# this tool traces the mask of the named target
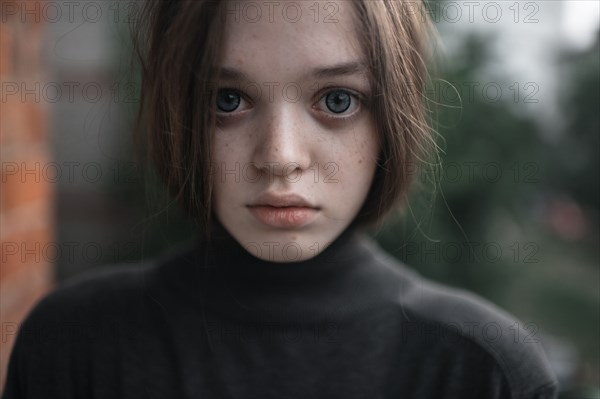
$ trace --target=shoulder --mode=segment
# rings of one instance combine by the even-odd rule
[[[92,372],[110,376],[115,365],[122,361],[123,347],[129,352],[146,350],[141,341],[145,332],[153,331],[154,324],[165,312],[161,309],[160,295],[163,290],[161,267],[178,263],[181,256],[189,252],[188,247],[174,249],[153,259],[133,263],[108,265],[72,278],[41,299],[33,308],[19,327],[14,346],[11,352],[6,381],[5,397],[82,397],[88,395],[77,390],[85,388],[83,381],[88,381]],[[70,396],[64,392],[72,392]]]
[[[175,261],[188,248],[176,248],[153,258],[129,263],[106,265],[94,270],[83,273],[67,280],[45,296],[32,308],[21,327],[22,330],[36,330],[43,335],[50,331],[63,331],[57,333],[64,335],[65,330],[72,331],[92,330],[123,322],[131,316],[138,314],[144,298],[153,297],[159,289],[161,265]]]
[[[406,324],[412,324],[413,330],[417,333],[436,335],[432,341],[438,346],[441,337],[457,336],[475,350],[490,356],[508,382],[512,396],[516,398],[531,397],[533,392],[549,392],[548,396],[540,396],[552,398],[557,389],[557,381],[543,350],[540,331],[535,323],[521,321],[489,301],[473,293],[434,282],[423,277],[379,248],[373,249],[377,263],[399,282],[396,286],[394,302],[401,311]],[[449,343],[448,350],[461,350]]]
[[[145,277],[153,272],[155,265],[149,261],[132,264],[119,264],[103,266],[101,269],[90,271],[69,279],[41,299],[32,310],[27,319],[33,319],[38,322],[43,322],[76,315],[77,312],[88,313],[92,308],[97,309],[104,307],[116,306],[120,302],[126,302],[127,298],[141,288]]]
[[[133,300],[143,287],[143,277],[154,269],[152,263],[138,263],[124,265],[118,264],[102,267],[102,269],[86,272],[67,281],[45,296],[34,306],[20,326],[13,355],[22,358],[21,362],[31,364],[30,360],[24,360],[34,353],[38,363],[48,366],[64,363],[59,358],[65,358],[71,353],[84,353],[81,348],[87,348],[90,342],[98,342],[100,338],[106,342],[111,342],[115,338],[116,328],[127,328],[127,322],[135,312]]]

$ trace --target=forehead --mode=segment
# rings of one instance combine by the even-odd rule
[[[308,68],[350,62],[362,61],[362,56],[359,46],[352,5],[350,1],[283,1],[273,2],[251,1],[229,1],[226,6],[227,20],[225,29],[223,65],[238,68],[256,76],[267,72],[273,75],[292,75],[297,76]]]

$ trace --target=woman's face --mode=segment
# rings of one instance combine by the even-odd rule
[[[322,251],[345,230],[358,213],[367,195],[374,176],[379,148],[372,116],[368,107],[371,90],[353,21],[350,2],[242,2],[228,2],[224,54],[217,101],[218,124],[214,139],[215,163],[212,171],[215,184],[214,200],[216,216],[229,233],[253,255],[266,261],[289,262],[309,259]]]

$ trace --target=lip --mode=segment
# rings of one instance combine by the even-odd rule
[[[312,222],[317,216],[320,209],[301,196],[294,194],[277,195],[272,193],[265,193],[258,198],[255,202],[248,206],[249,211],[258,221],[270,227],[279,228],[300,228]]]
[[[318,209],[318,207],[307,200],[303,197],[297,194],[292,193],[284,194],[277,194],[268,192],[260,195],[253,203],[248,206],[253,207],[260,206],[283,207],[298,207]]]

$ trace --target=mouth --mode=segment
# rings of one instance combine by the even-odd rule
[[[260,205],[258,206],[250,206],[249,210],[258,221],[267,226],[277,228],[299,228],[308,224],[314,220],[318,214],[319,210],[315,208],[294,206],[279,207],[266,205]]]
[[[286,229],[287,228],[299,228],[307,225],[313,221],[319,214],[320,208],[301,196],[294,194],[278,195],[270,193],[262,194],[255,202],[247,206],[250,212],[259,222],[270,227]]]
[[[302,208],[321,209],[303,197],[297,194],[284,194],[264,193],[257,198],[249,207],[254,207],[265,206],[277,208]]]

